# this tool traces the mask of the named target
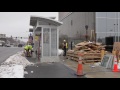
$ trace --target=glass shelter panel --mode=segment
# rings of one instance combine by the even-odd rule
[[[50,56],[50,29],[48,28],[43,28],[43,56]]]
[[[51,56],[57,56],[57,29],[56,28],[52,28],[51,31]]]

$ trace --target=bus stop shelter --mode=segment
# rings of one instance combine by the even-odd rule
[[[62,22],[60,22],[50,18],[41,17],[31,16],[30,19],[30,26],[33,26],[33,30],[29,29],[33,32],[33,41],[34,45],[33,50],[34,51],[33,54],[33,58],[41,57],[40,58],[40,62],[53,62],[58,60],[59,62],[58,50],[59,46],[58,48],[59,42],[59,32],[58,28],[61,24],[62,26]],[[40,56],[38,56],[38,54],[40,51]]]

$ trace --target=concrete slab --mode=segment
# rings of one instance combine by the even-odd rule
[[[88,78],[120,78],[120,71],[119,73],[109,72],[97,72],[93,73],[90,73],[85,76]]]
[[[120,72],[112,72],[112,70],[110,69],[106,69],[105,67],[99,66],[91,67],[95,64],[94,63],[90,63],[88,64],[83,64],[83,72],[86,73],[85,77],[88,78],[120,78]],[[68,67],[75,71],[77,71],[78,64],[79,63],[73,60],[70,60],[63,57],[60,58],[62,63]]]

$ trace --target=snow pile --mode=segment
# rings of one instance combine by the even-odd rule
[[[4,62],[1,64],[5,65],[9,65],[13,64],[18,65],[22,65],[25,70],[25,68],[26,66],[31,65],[34,63],[30,63],[25,57],[21,56],[22,52],[20,52],[12,56],[9,57],[11,58],[9,58]]]
[[[5,62],[4,61],[0,67],[0,78],[24,78],[24,70],[26,66],[30,65],[34,65],[34,64],[29,62],[29,61],[24,57],[20,55],[24,52],[18,52],[18,53],[12,56],[10,56]]]
[[[2,65],[0,68],[0,78],[23,78],[24,77],[24,73],[23,66],[21,65]]]
[[[95,66],[100,66],[101,64],[101,62],[97,62],[99,63],[94,63]]]
[[[58,49],[58,54],[59,56],[63,56],[64,52],[62,49]]]

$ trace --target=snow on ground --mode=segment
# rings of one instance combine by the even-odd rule
[[[93,64],[96,66],[100,66],[101,64],[101,62],[98,62]]]
[[[64,52],[62,49],[58,49],[58,54],[59,56],[63,56]]]
[[[0,67],[0,78],[23,78],[24,76],[24,70],[22,65],[10,65],[12,66],[6,65],[4,65]]]
[[[26,66],[33,64],[34,63],[30,63],[25,57],[21,56],[22,52],[18,52],[18,53],[12,56],[9,57],[11,58],[9,58],[4,62],[1,64],[11,65],[12,64],[23,65],[24,70]]]
[[[14,55],[9,57],[6,61],[1,64],[0,69],[0,78],[24,78],[24,70],[26,66],[30,65],[34,65],[34,64],[28,61],[25,57],[21,56],[23,52],[18,52],[18,53]]]

